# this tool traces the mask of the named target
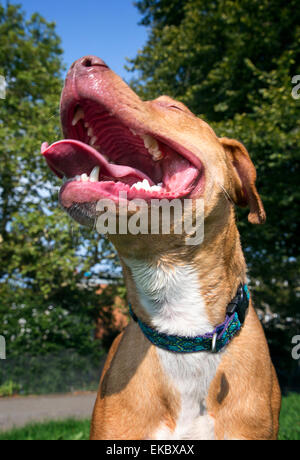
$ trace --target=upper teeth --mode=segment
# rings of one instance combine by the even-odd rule
[[[149,153],[152,157],[154,161],[158,161],[162,159],[163,156],[156,139],[149,135],[141,135],[142,139],[143,139],[145,148],[147,149]],[[85,121],[84,126],[87,130],[87,134],[90,139],[89,144],[94,147],[100,151],[100,146],[96,144],[98,140],[98,137],[94,135],[93,128],[89,126],[89,122]],[[80,120],[85,118],[84,112],[82,108],[78,107],[74,115],[72,122],[72,126],[76,126]],[[132,128],[131,131],[136,137],[138,135]]]
[[[148,135],[143,135],[142,138],[144,140],[144,144],[146,148],[149,152],[155,161],[160,161],[158,160],[162,159],[162,154],[159,148],[157,141],[152,136]]]
[[[84,126],[87,130],[87,133],[90,138],[91,138],[89,143],[90,143],[91,146],[95,146],[98,140],[97,136],[94,136],[93,128],[89,126],[89,123],[85,121]],[[76,126],[77,124],[80,120],[85,118],[84,112],[82,108],[80,107],[78,107],[75,113],[74,117],[72,121],[72,126]],[[100,146],[97,145],[97,149],[100,150]]]
[[[93,146],[95,145],[98,139],[97,136],[93,136],[90,141],[90,145]]]
[[[72,126],[76,126],[76,124],[80,121],[78,120],[84,119],[84,113],[82,109],[82,108],[79,107],[76,112],[73,119],[72,124]]]

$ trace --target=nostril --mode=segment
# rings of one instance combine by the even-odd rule
[[[82,63],[83,66],[87,67],[91,67],[93,66],[92,61],[91,59],[87,58],[85,58]]]
[[[82,66],[87,67],[92,67],[96,66],[108,68],[108,67],[103,60],[97,57],[93,56],[85,56],[87,57],[83,58],[81,62]]]

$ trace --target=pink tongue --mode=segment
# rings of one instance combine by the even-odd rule
[[[126,166],[114,165],[110,164],[99,152],[92,147],[79,141],[73,140],[63,140],[53,144],[49,147],[45,142],[42,146],[41,152],[44,156],[49,166],[57,176],[61,178],[64,176],[71,179],[77,175],[81,175],[85,173],[89,175],[95,166],[101,166],[101,175],[103,174],[117,179],[130,176],[140,181],[147,179],[152,186],[155,183],[146,175],[142,172],[134,168]]]
[[[187,192],[192,184],[197,178],[199,174],[199,170],[194,166],[187,160],[181,156],[174,152],[167,154],[164,164],[163,162],[164,182],[167,190],[179,193],[186,191]]]

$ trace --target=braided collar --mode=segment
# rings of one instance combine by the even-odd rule
[[[217,325],[213,331],[196,337],[189,337],[170,335],[161,333],[142,322],[133,312],[131,304],[129,304],[129,311],[134,321],[138,323],[142,331],[148,340],[154,345],[165,350],[177,353],[191,353],[205,351],[215,353],[221,351],[233,338],[241,329],[243,326],[250,299],[250,294],[247,285],[240,284],[236,296],[232,300],[227,307],[225,321],[221,324]]]

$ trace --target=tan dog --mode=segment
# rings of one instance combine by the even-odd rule
[[[235,220],[234,205],[250,207],[249,221],[255,225],[265,222],[265,211],[255,186],[256,171],[244,146],[235,140],[218,138],[208,124],[195,116],[182,104],[164,96],[152,101],[144,102],[100,59],[90,56],[75,62],[69,71],[62,96],[61,109],[63,131],[66,139],[51,146],[43,143],[42,152],[55,173],[68,179],[60,192],[60,202],[73,218],[86,225],[93,225],[99,213],[96,204],[101,198],[108,198],[116,203],[119,191],[127,192],[129,202],[138,197],[148,201],[155,198],[204,200],[205,234],[203,243],[195,246],[187,244],[188,235],[110,235],[118,251],[124,270],[129,300],[136,317],[162,334],[193,337],[211,332],[224,321],[227,306],[234,297],[240,284],[246,283],[246,268]],[[219,352],[174,353],[152,345],[136,322],[132,321],[112,345],[102,376],[92,422],[91,438],[104,440],[175,439],[276,439],[281,398],[277,380],[261,325],[251,302],[241,331]]]

